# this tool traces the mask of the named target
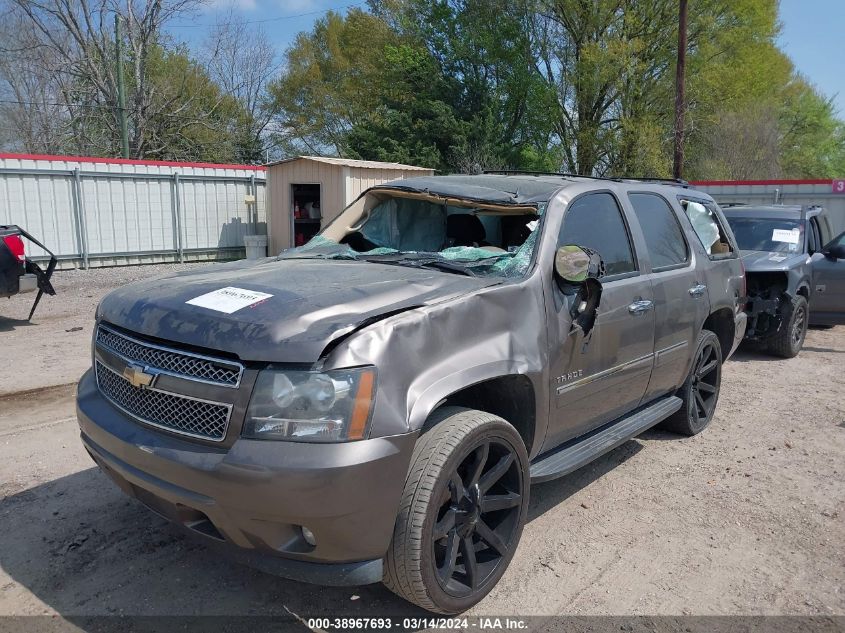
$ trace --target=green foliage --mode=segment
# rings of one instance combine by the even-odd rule
[[[242,115],[235,100],[221,92],[220,88],[210,80],[207,74],[189,55],[186,49],[167,49],[156,45],[150,52],[146,68],[151,92],[147,108],[150,113],[149,119],[143,129],[134,129],[134,135],[141,138],[145,148],[144,157],[155,159],[201,160],[215,162],[231,161],[238,140],[234,133],[238,117]]]
[[[781,136],[780,159],[784,175],[794,178],[837,178],[845,174],[845,123],[836,118],[832,101],[823,97],[801,77],[796,77],[785,86],[782,92],[782,104],[779,114],[779,124]]]
[[[671,174],[679,0],[371,0],[367,11],[355,7],[343,15],[331,11],[294,39],[277,78],[274,50],[244,24],[218,29],[208,38],[213,55],[202,63],[187,49],[160,36],[161,21],[148,31],[123,30],[131,154],[136,157],[256,162],[262,160],[269,139],[284,154],[326,154],[425,165],[443,172],[474,172],[488,168],[662,177]],[[845,176],[845,127],[828,99],[801,77],[778,46],[778,0],[698,0],[689,3],[685,144],[687,179]],[[8,129],[23,128],[19,135],[33,150],[118,155],[119,149],[112,34],[98,27],[52,39],[43,37],[56,22],[54,14],[26,0],[13,0],[17,21],[0,30],[6,39],[21,40],[10,49],[52,52],[36,66],[72,68],[59,82],[9,52],[0,57],[0,89],[14,95],[43,95],[44,107],[30,109],[25,106],[0,110]],[[61,16],[77,16],[91,0],[78,0],[58,7]],[[56,118],[54,100],[68,99],[68,107]]]
[[[344,17],[332,11],[317,21],[311,33],[300,33],[286,55],[286,67],[281,77],[270,85],[269,91],[279,112],[280,140],[290,151],[296,152],[344,154],[346,150],[346,137],[352,127],[379,106],[384,93],[386,64],[383,54],[387,45],[400,45],[402,39],[382,20],[364,11],[353,9]]]

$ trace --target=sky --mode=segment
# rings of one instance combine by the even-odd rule
[[[845,53],[845,0],[781,0],[780,17],[782,31],[779,40],[780,46],[792,60],[798,70],[826,96],[835,98],[835,104],[841,117],[845,117],[845,73],[843,69],[842,60]]]
[[[191,45],[200,43],[206,35],[210,26],[227,15],[231,9],[245,20],[259,22],[269,39],[282,54],[293,42],[298,32],[310,30],[315,21],[331,9],[344,14],[349,7],[366,8],[366,0],[207,0],[205,6],[194,15],[173,22],[168,29],[174,37]]]
[[[834,98],[840,117],[845,117],[845,75],[841,62],[845,47],[845,0],[780,0],[780,19],[782,27],[779,43],[799,71],[826,96]],[[310,29],[315,21],[331,9],[344,13],[351,6],[366,7],[366,1],[346,0],[210,0],[209,4],[194,17],[176,22],[169,28],[175,37],[192,45],[199,44],[205,36],[208,26],[227,13],[231,7],[246,20],[260,21],[271,42],[282,52],[290,46],[298,32]]]

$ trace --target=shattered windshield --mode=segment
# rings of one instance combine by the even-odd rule
[[[787,253],[795,253],[802,252],[803,246],[804,224],[799,220],[728,217],[728,222],[733,232],[741,250]]]
[[[355,260],[431,269],[446,273],[480,276],[520,277],[526,273],[530,265],[538,234],[538,227],[543,208],[531,208],[522,212],[450,205],[426,200],[396,197],[384,199],[363,212],[339,234],[336,226],[332,225],[332,230],[324,230],[302,246],[284,251],[279,258],[309,258]]]

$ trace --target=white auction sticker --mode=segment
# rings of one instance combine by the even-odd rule
[[[241,309],[265,300],[274,295],[270,294],[233,287],[226,287],[199,296],[186,302],[188,304],[205,308],[228,314],[233,313]]]
[[[789,230],[783,229],[774,229],[772,235],[772,241],[793,244],[798,244],[800,240],[800,229],[794,229]]]

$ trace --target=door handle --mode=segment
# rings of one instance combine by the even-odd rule
[[[653,302],[649,300],[639,300],[629,304],[628,309],[629,313],[636,315],[642,314],[652,309],[653,305]]]
[[[697,298],[703,296],[706,290],[707,290],[707,286],[702,284],[698,284],[688,289],[688,291],[691,297]]]

